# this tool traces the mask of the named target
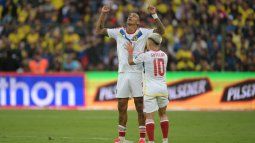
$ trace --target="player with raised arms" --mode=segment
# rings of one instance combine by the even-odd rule
[[[96,26],[96,34],[108,35],[110,37],[115,39],[117,44],[117,51],[119,64],[118,69],[117,92],[116,98],[118,99],[118,103],[119,121],[118,129],[119,137],[115,139],[114,143],[120,143],[125,141],[126,128],[127,120],[127,115],[128,101],[130,97],[133,97],[135,105],[138,115],[139,131],[140,135],[139,143],[144,143],[145,141],[146,130],[145,125],[145,118],[143,112],[143,105],[142,82],[142,64],[133,65],[129,65],[128,60],[128,53],[125,49],[125,45],[127,42],[131,43],[134,47],[134,55],[145,52],[144,51],[147,39],[149,34],[156,32],[162,34],[164,33],[164,27],[158,16],[156,12],[156,8],[152,6],[148,6],[148,10],[149,12],[155,20],[156,25],[156,29],[151,29],[143,28],[139,27],[140,21],[139,15],[136,13],[130,13],[127,19],[126,23],[124,27],[114,28],[105,28],[104,26],[106,14],[110,12],[110,6],[103,6],[98,20]]]
[[[126,48],[129,54],[128,59],[130,65],[136,65],[144,62],[143,88],[144,100],[144,110],[146,118],[146,129],[148,138],[150,143],[154,143],[154,111],[158,111],[163,139],[163,143],[168,143],[168,133],[169,123],[168,118],[166,114],[166,109],[169,102],[168,99],[168,92],[166,82],[166,74],[167,60],[168,60],[167,56],[164,52],[160,50],[160,45],[162,41],[162,37],[157,33],[153,33],[149,35],[146,47],[147,47],[148,51],[140,54],[133,59],[134,47],[129,43],[127,43]]]

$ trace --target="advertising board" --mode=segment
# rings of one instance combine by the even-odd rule
[[[177,110],[255,110],[255,73],[251,72],[183,72],[167,72],[167,78],[168,90],[170,103],[169,104],[168,109]],[[117,72],[86,72],[87,105],[87,109],[117,109],[117,103],[115,97],[116,85],[118,76]],[[129,103],[129,109],[135,109],[132,99]]]
[[[65,107],[69,108],[74,107],[85,107],[85,89],[84,74],[63,74],[59,73],[53,74],[46,74],[42,75],[36,74],[26,74],[4,73],[0,73],[0,107],[27,107],[25,108],[34,107]]]

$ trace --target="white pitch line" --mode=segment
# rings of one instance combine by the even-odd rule
[[[1,135],[0,138],[36,138],[40,136],[13,136],[5,135]]]
[[[85,139],[90,140],[111,140],[111,138],[104,138],[100,137],[88,138],[85,137],[83,138],[69,137],[59,137],[61,138],[70,139],[75,138],[76,139],[80,139],[85,140],[83,139],[87,140]]]
[[[104,138],[100,137],[96,137],[94,138],[75,138],[78,139],[82,139],[85,140],[83,139],[92,140],[110,140],[113,138]],[[123,143],[134,143],[134,142],[129,140],[125,140],[125,142]],[[62,138],[71,139],[75,137],[73,137],[60,137]]]
[[[135,143],[133,141],[125,140],[125,142],[123,143]]]
[[[105,141],[112,140],[112,138],[95,137],[91,138],[82,137],[84,138],[82,138],[78,137],[80,138],[74,137],[68,137],[66,136],[62,137],[46,136],[16,136],[2,135],[4,136],[0,136],[0,138],[7,138],[5,139],[12,138],[39,138],[37,137],[41,138],[45,138],[46,139],[50,137],[52,140],[59,139],[69,139],[67,140],[72,139],[85,140],[83,141],[90,140],[94,140]],[[133,141],[125,140],[125,142],[123,143],[134,143]]]
[[[54,140],[55,139],[72,139],[87,140],[105,140],[103,141],[107,140],[111,140],[111,138],[107,138],[99,137],[90,138],[82,137],[84,138],[70,137],[61,137],[47,136],[16,136],[2,135],[4,136],[0,136],[0,138],[39,138],[37,137],[42,138],[46,138],[50,137]]]

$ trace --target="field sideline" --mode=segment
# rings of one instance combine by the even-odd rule
[[[116,130],[117,116],[118,115],[116,111],[66,111],[34,110],[0,110],[0,143],[112,143],[117,134]],[[255,111],[231,112],[208,112],[192,111],[188,112],[184,111],[167,111],[171,122],[170,139],[171,143],[253,143],[255,140]],[[127,139],[133,141],[137,142],[138,136],[138,132],[136,118],[136,113],[133,111],[129,111],[129,117]],[[160,143],[161,139],[161,136],[159,128],[159,123],[156,126],[156,143]]]

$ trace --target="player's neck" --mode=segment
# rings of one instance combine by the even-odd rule
[[[133,25],[129,24],[128,26],[127,24],[126,31],[128,34],[134,34],[138,28],[138,26],[137,25]]]
[[[160,48],[156,47],[151,47],[150,50],[151,51],[155,52],[160,51]]]
[[[160,51],[160,49],[151,49],[151,51],[156,52]]]

